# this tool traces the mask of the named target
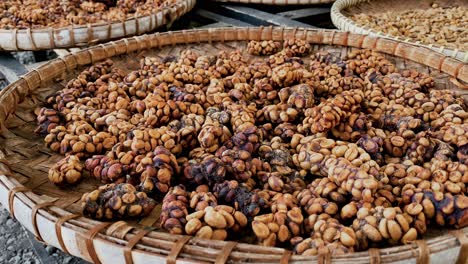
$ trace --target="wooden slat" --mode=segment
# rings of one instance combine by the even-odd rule
[[[222,22],[218,22],[210,24],[209,24],[199,27],[200,28],[213,28],[228,27],[233,25],[226,24]]]
[[[75,52],[81,50],[80,48],[70,48],[68,49],[56,49],[52,50],[60,57],[63,57],[73,52]]]
[[[69,50],[72,54],[72,52],[76,52],[81,50],[81,48],[70,48]]]
[[[322,8],[310,7],[312,8],[307,8],[292,10],[279,13],[277,13],[277,15],[282,16],[286,18],[293,19],[308,17],[325,14],[329,14],[330,12],[330,8]]]
[[[245,22],[232,18],[221,15],[204,9],[199,9],[195,10],[195,13],[203,17],[217,21],[223,24],[225,24],[231,26],[237,26],[242,27],[251,26],[253,25],[246,22]],[[210,25],[207,25],[203,27],[207,27]],[[216,26],[214,27],[218,27],[220,26]],[[212,25],[214,24],[209,24]]]
[[[53,50],[59,57],[63,57],[69,54],[70,52],[66,49],[55,49]]]
[[[244,6],[222,5],[223,11],[227,14],[235,16],[242,20],[257,26],[266,26],[271,25],[284,26],[297,27],[316,28],[308,24],[286,18],[285,17],[269,13],[248,7]]]
[[[29,71],[39,67],[47,62],[48,61],[43,61],[39,62],[30,64],[24,65],[27,70]]]

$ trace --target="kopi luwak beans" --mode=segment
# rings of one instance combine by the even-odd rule
[[[252,41],[247,46],[248,54],[239,49],[210,56],[190,50],[161,58],[146,57],[141,60],[140,67],[126,74],[109,60],[88,67],[62,89],[47,98],[45,107],[37,110],[38,134],[45,136],[45,144],[53,151],[67,156],[50,169],[49,179],[60,187],[67,185],[71,188],[87,175],[106,185],[82,196],[83,213],[92,218],[109,220],[147,217],[158,202],[162,204],[160,218],[161,228],[171,233],[221,240],[237,240],[269,246],[281,246],[303,255],[340,254],[384,246],[411,243],[436,226],[464,227],[468,225],[467,183],[468,179],[468,114],[465,102],[452,91],[436,89],[434,80],[426,74],[411,70],[400,70],[380,54],[367,50],[352,50],[344,57],[322,51],[310,56],[311,45],[304,40],[289,40],[283,43],[274,41]],[[90,12],[106,8],[100,2],[81,6]]]

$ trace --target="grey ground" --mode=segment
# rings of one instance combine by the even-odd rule
[[[65,254],[60,250],[53,247],[44,245],[35,240],[33,235],[22,227],[20,223],[11,218],[7,210],[0,204],[0,263],[3,264],[60,264],[86,264],[87,262],[75,257]]]

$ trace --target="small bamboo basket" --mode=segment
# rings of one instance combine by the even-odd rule
[[[327,4],[332,3],[336,0],[215,0],[213,1],[222,2],[240,3],[247,4],[254,4],[275,5],[281,5],[279,6],[286,5],[310,5]]]
[[[130,36],[139,35],[152,31],[164,25],[170,25],[176,20],[189,11],[195,6],[196,0],[178,0],[175,3],[161,9],[159,11],[147,16],[137,16],[121,21],[114,21],[95,23],[84,25],[73,25],[57,28],[49,27],[34,29],[14,29],[12,30],[0,29],[0,51],[16,51],[27,50],[31,51],[89,46],[97,43]]]
[[[47,180],[47,170],[61,157],[46,147],[42,138],[33,133],[36,123],[33,109],[42,103],[47,95],[61,88],[87,65],[109,58],[113,59],[116,66],[129,71],[138,67],[140,58],[144,56],[165,56],[169,54],[177,54],[182,50],[188,48],[196,49],[199,53],[216,54],[222,50],[228,51],[245,48],[248,40],[281,40],[299,38],[310,42],[315,51],[326,50],[334,54],[342,55],[355,48],[368,48],[382,53],[400,68],[411,68],[428,73],[435,78],[437,88],[457,90],[467,98],[467,87],[462,84],[468,82],[468,65],[459,61],[428,49],[393,40],[330,30],[271,28],[223,28],[182,31],[140,36],[99,45],[53,60],[23,76],[0,92],[0,123],[1,129],[0,146],[0,202],[8,207],[11,214],[40,240],[73,255],[95,263],[248,263],[323,263],[331,261],[335,263],[384,263],[393,262],[442,263],[464,263],[468,253],[468,228],[454,231],[434,230],[424,239],[412,244],[335,256],[323,255],[317,257],[293,255],[283,248],[266,247],[229,241],[215,241],[167,233],[157,228],[161,206],[156,207],[149,216],[139,221],[98,222],[80,215],[80,200],[82,193],[92,190],[99,184],[89,177],[76,187],[60,190]]]
[[[426,45],[419,42],[419,41],[409,38],[404,38],[383,33],[366,26],[361,26],[355,23],[350,17],[356,14],[363,13],[370,13],[374,14],[379,12],[398,11],[413,9],[428,9],[434,1],[424,0],[398,0],[394,1],[378,0],[337,0],[333,5],[331,9],[331,18],[333,23],[338,29],[360,34],[368,34],[372,36],[384,37],[414,44],[428,47],[436,51],[458,59],[464,62],[468,62],[468,51],[452,49],[435,44]],[[451,5],[467,6],[468,2],[461,0],[438,0],[437,2],[440,6]]]

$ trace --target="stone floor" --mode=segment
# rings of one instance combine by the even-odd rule
[[[51,246],[46,246],[36,241],[31,233],[23,228],[19,222],[11,218],[7,210],[0,204],[0,264],[71,264],[87,264],[88,262],[64,253],[58,249]]]

